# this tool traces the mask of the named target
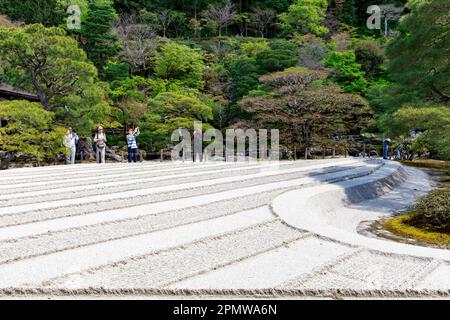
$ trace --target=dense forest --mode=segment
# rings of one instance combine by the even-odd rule
[[[379,146],[386,137],[392,140],[392,147],[408,158],[414,155],[450,160],[450,63],[450,2],[446,0],[379,0],[381,28],[368,28],[368,21],[377,14],[367,10],[373,1],[363,0],[139,0],[0,0],[0,83],[35,94],[38,101],[10,100],[0,101],[0,156],[27,157],[40,161],[51,160],[63,153],[62,138],[67,127],[73,127],[80,137],[91,138],[96,127],[103,124],[109,136],[108,144],[116,149],[124,148],[127,128],[140,127],[139,147],[149,153],[171,148],[171,132],[180,127],[192,129],[194,120],[202,121],[205,129],[213,127],[223,131],[229,128],[280,129],[280,143],[284,150],[316,150],[319,154],[328,148],[348,149],[362,143]]]

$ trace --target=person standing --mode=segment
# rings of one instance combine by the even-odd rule
[[[107,140],[106,135],[102,126],[99,126],[95,135],[94,140],[94,141],[96,145],[96,157],[97,163],[105,163],[106,145]]]
[[[75,164],[76,150],[76,148],[79,138],[77,134],[73,132],[73,129],[69,127],[66,135],[64,138],[64,145],[68,150],[66,157],[66,164]]]
[[[389,139],[385,139],[383,143],[383,159],[388,160],[390,158],[389,156],[391,140],[388,138]]]
[[[197,162],[198,159],[200,163],[201,162],[203,161],[202,147],[203,141],[203,134],[201,128],[196,128],[192,136],[192,140],[194,141],[194,146],[193,161],[196,162]]]
[[[138,126],[135,130],[131,129],[131,127],[128,131],[128,135],[126,136],[128,151],[128,161],[129,163],[133,162],[135,163],[137,162],[138,154],[138,147],[136,139],[136,137],[140,135],[140,130]]]

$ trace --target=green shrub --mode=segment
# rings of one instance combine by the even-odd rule
[[[426,224],[438,231],[450,233],[450,190],[435,190],[428,195],[420,198],[416,206],[415,210],[418,214],[415,218],[411,220],[412,224],[416,225],[417,223]]]
[[[7,121],[6,126],[0,127],[0,156],[7,154],[11,154],[16,158],[34,159],[38,161],[48,160],[52,160],[58,155],[64,154],[67,150],[62,146],[63,140],[63,136],[67,133],[64,129],[54,123],[55,114],[44,109],[41,104],[18,100],[0,102],[0,118]]]
[[[109,82],[116,81],[121,81],[125,80],[129,78],[129,65],[126,63],[108,61],[108,62],[105,68],[104,75],[105,79],[109,81]]]
[[[332,78],[347,92],[360,92],[364,90],[367,86],[367,82],[365,78],[365,73],[362,69],[362,66],[356,62],[356,54],[352,51],[340,52],[336,52],[336,51],[331,53],[330,57],[325,61],[325,66],[332,69]]]
[[[410,221],[417,217],[417,213],[411,213],[399,216],[398,216],[383,223],[383,227],[387,230],[399,236],[417,240],[418,241],[432,244],[437,245],[443,245],[445,246],[450,245],[450,235],[444,233],[438,232],[432,232],[419,228],[410,225]]]

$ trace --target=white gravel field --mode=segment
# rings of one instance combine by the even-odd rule
[[[60,166],[0,171],[0,296],[12,298],[23,297],[132,297],[164,298],[185,296],[194,297],[317,297],[322,298],[337,297],[450,297],[450,251],[404,244],[360,234],[357,229],[362,222],[375,220],[411,206],[417,195],[426,194],[431,188],[428,176],[420,170],[407,168],[377,159],[334,159],[271,163],[184,163],[180,162]]]

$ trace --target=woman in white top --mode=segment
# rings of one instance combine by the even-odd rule
[[[73,128],[68,128],[67,134],[64,138],[64,146],[67,148],[66,161],[67,164],[75,164],[76,148],[79,138],[77,134],[73,132]]]
[[[102,126],[99,126],[95,135],[94,140],[94,141],[96,145],[96,157],[97,163],[105,163],[106,144],[107,140],[106,135]]]

